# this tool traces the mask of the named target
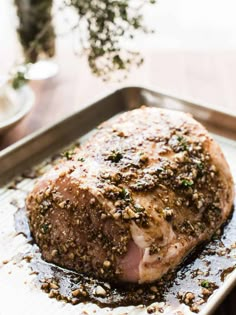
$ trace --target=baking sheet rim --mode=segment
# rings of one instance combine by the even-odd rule
[[[122,85],[118,90],[117,88],[101,93],[87,102],[83,104],[82,108],[75,112],[46,127],[41,128],[13,144],[0,152],[0,158],[7,155],[11,154],[15,150],[28,143],[30,141],[38,138],[43,134],[49,131],[50,129],[55,127],[70,117],[72,117],[76,114],[80,114],[86,108],[94,104],[99,101],[101,101],[105,98],[128,89],[136,89],[145,90],[151,93],[156,93],[160,95],[174,99],[181,102],[186,102],[192,105],[195,105],[204,109],[209,110],[209,109],[219,113],[220,114],[226,114],[236,119],[236,115],[232,112],[224,109],[220,107],[214,108],[209,104],[203,103],[199,103],[193,100],[182,98],[172,94],[169,94],[169,92],[157,89],[150,85],[144,85],[140,86],[136,85]],[[222,285],[216,293],[209,299],[204,308],[199,314],[202,315],[210,315],[223,300],[230,291],[234,288],[236,281],[236,270],[234,270],[226,279]]]
[[[45,133],[57,125],[60,125],[61,122],[64,121],[70,117],[74,116],[75,114],[79,114],[84,109],[99,101],[116,93],[121,92],[127,89],[141,89],[146,90],[152,93],[157,93],[166,97],[172,98],[177,100],[177,101],[189,103],[189,104],[200,107],[207,110],[207,108],[220,114],[226,114],[236,119],[236,112],[234,115],[233,111],[223,109],[223,107],[217,106],[217,109],[213,108],[213,106],[208,103],[197,100],[193,100],[189,98],[185,98],[179,97],[164,90],[155,89],[153,85],[122,85],[121,87],[112,89],[108,91],[100,93],[83,104],[81,108],[73,113],[45,127],[41,127],[40,129],[35,131],[30,134],[19,140],[15,143],[0,151],[0,158],[5,155],[9,154],[14,150],[31,140],[40,136],[40,135]]]

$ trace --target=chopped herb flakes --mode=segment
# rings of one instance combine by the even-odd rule
[[[145,210],[143,206],[142,208],[142,206],[138,204],[134,204],[134,208],[136,212],[143,212]]]
[[[123,155],[119,152],[114,150],[113,149],[109,155],[108,155],[107,159],[113,162],[114,163],[118,163],[123,157]]]
[[[192,180],[184,179],[181,181],[181,185],[186,186],[184,187],[189,187],[193,185],[194,183]]]
[[[49,230],[49,224],[43,224],[42,223],[41,228],[42,233],[46,234]]]
[[[77,160],[81,162],[84,162],[86,160],[82,157],[79,157]]]
[[[68,160],[71,160],[73,156],[75,153],[75,151],[74,150],[70,150],[65,152],[61,155],[64,157]]]
[[[188,144],[186,138],[185,138],[182,136],[177,136],[177,140],[179,141],[179,144],[182,149],[183,150],[187,150],[188,148]]]
[[[18,89],[19,89],[24,86],[27,82],[28,81],[25,77],[25,70],[20,70],[18,71],[17,71],[15,75],[12,79],[12,87],[17,90]]]
[[[128,190],[124,188],[122,188],[122,190],[120,194],[120,198],[127,201],[131,200],[131,198],[130,194]]]
[[[181,135],[174,135],[169,139],[169,143],[170,147],[174,150],[174,152],[188,151],[189,147],[189,144],[186,138]]]
[[[209,281],[205,280],[204,279],[201,283],[201,286],[205,288],[209,288],[210,286],[210,285]]]

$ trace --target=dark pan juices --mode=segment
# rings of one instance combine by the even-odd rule
[[[31,251],[22,258],[28,261],[33,273],[37,274],[37,285],[52,298],[73,304],[77,304],[81,302],[92,302],[97,304],[101,307],[109,307],[113,308],[119,306],[139,305],[141,304],[147,306],[154,302],[163,302],[169,305],[177,306],[181,303],[187,304],[192,312],[198,313],[204,304],[215,290],[220,286],[230,272],[231,273],[236,267],[236,242],[232,243],[235,239],[236,223],[236,213],[232,211],[232,216],[221,230],[214,236],[210,242],[197,248],[176,271],[171,272],[166,275],[160,280],[150,284],[140,285],[128,284],[118,285],[98,280],[60,267],[46,262],[42,260],[39,248],[34,243],[30,235],[25,209],[19,208],[16,213],[15,218],[15,229],[17,233],[22,233],[32,245]],[[163,311],[160,307],[159,312]]]

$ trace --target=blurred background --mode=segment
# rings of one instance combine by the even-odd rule
[[[236,112],[236,91],[235,87],[236,77],[236,21],[235,17],[236,5],[234,0],[159,0],[156,4],[145,6],[142,10],[145,24],[155,30],[154,34],[141,34],[131,41],[123,42],[127,47],[140,51],[144,59],[143,65],[130,71],[127,78],[121,82],[114,80],[106,82],[92,74],[85,56],[76,55],[77,38],[75,32],[70,32],[68,25],[73,24],[75,16],[70,10],[62,14],[56,14],[54,22],[57,35],[55,60],[59,67],[59,74],[50,79],[30,82],[36,96],[36,102],[29,115],[18,125],[6,134],[1,136],[0,146],[3,148],[42,126],[50,124],[71,113],[96,96],[123,84],[150,85],[156,89],[163,90],[180,97],[189,98],[213,104],[217,107],[227,108],[232,111]],[[16,30],[17,26],[16,10],[12,1],[0,0],[0,75],[6,75],[22,54],[22,49],[17,38]],[[57,10],[62,0],[55,0],[53,11]]]
[[[145,6],[141,11],[146,25],[155,30],[155,34],[138,34],[134,40],[124,40],[123,45],[129,48],[140,52],[144,59],[143,63],[139,68],[133,67],[125,79],[118,81],[112,78],[105,82],[91,72],[86,56],[77,54],[79,50],[76,32],[69,31],[76,19],[76,15],[70,9],[62,14],[59,10],[62,0],[54,0],[53,12],[60,12],[55,15],[54,24],[57,35],[56,44],[56,54],[52,59],[58,67],[58,74],[46,80],[31,80],[30,85],[35,94],[34,104],[30,112],[19,124],[0,135],[0,150],[5,148],[16,141],[38,129],[49,125],[85,106],[89,101],[125,84],[129,85],[145,85],[184,98],[210,104],[217,108],[225,110],[236,114],[236,5],[235,0],[159,0],[155,4]],[[18,40],[16,30],[18,23],[15,6],[12,0],[0,0],[0,76],[8,75],[12,68],[22,59],[23,53],[22,48]],[[233,314],[235,290],[215,314]]]

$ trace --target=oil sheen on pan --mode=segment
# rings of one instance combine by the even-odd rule
[[[25,208],[13,201],[14,206],[18,209],[15,214],[16,230],[28,238],[30,249],[28,253],[23,255],[35,275],[36,284],[48,293],[49,297],[75,304],[86,301],[95,303],[102,307],[106,306],[113,307],[145,304],[149,313],[157,311],[166,313],[170,306],[178,311],[179,305],[187,305],[192,312],[199,312],[211,294],[215,291],[234,268],[235,260],[235,244],[234,239],[235,219],[232,210],[234,190],[232,177],[227,163],[220,148],[203,127],[189,115],[170,111],[143,107],[143,108],[122,114],[116,118],[101,125],[96,133],[84,144],[70,148],[61,156],[52,158],[44,167],[34,169],[24,174],[30,184],[27,190],[27,207],[28,223]],[[17,191],[22,179],[10,188]],[[215,270],[216,266],[221,266],[221,272]],[[38,176],[38,183],[32,187]],[[42,177],[44,170],[49,168]]]

